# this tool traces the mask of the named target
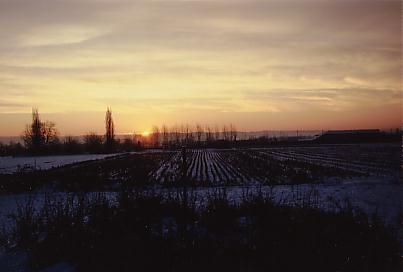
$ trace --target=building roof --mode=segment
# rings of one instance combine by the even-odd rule
[[[330,130],[325,132],[324,135],[343,135],[360,134],[376,134],[380,133],[380,130],[378,129],[366,129],[362,130]]]

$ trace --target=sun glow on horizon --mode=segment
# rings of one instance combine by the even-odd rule
[[[147,137],[151,134],[150,133],[149,131],[143,131],[141,134],[141,136],[146,137]]]

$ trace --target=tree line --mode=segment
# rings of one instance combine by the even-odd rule
[[[170,128],[164,124],[160,127],[156,126],[152,126],[152,131],[149,138],[148,146],[159,148],[175,148],[183,146],[192,147],[210,147],[220,145],[230,145],[238,141],[238,133],[235,126],[232,124],[223,126],[220,131],[218,126],[212,128],[208,125],[204,126],[197,124],[193,127],[187,124],[186,125],[174,126]]]
[[[32,109],[32,119],[31,123],[27,125],[22,135],[22,144],[12,142],[7,145],[0,143],[0,155],[18,155],[27,154],[34,155],[57,154],[101,153],[111,153],[120,150],[135,150],[137,147],[133,143],[124,141],[122,142],[115,140],[115,135],[114,122],[112,116],[112,112],[110,108],[107,109],[105,117],[105,135],[99,135],[94,132],[90,132],[82,138],[71,136],[61,137],[55,123],[51,121],[42,121],[37,108]]]
[[[105,115],[105,133],[101,135],[94,132],[89,132],[82,137],[74,136],[69,136],[61,137],[55,123],[51,121],[42,121],[37,108],[32,109],[32,119],[31,123],[27,125],[21,137],[22,143],[11,142],[8,144],[0,143],[0,156],[13,155],[81,154],[90,153],[111,153],[136,151],[149,148],[178,149],[182,147],[193,148],[212,148],[251,147],[261,146],[291,144],[301,144],[306,143],[298,140],[304,137],[298,136],[293,136],[279,137],[266,135],[256,137],[250,134],[248,138],[241,135],[233,124],[218,126],[202,125],[198,123],[193,126],[188,124],[176,125],[169,127],[164,124],[160,126],[153,125],[150,135],[144,135],[134,132],[130,135],[123,137],[116,137],[115,132],[115,124],[113,118],[111,109],[107,108]],[[401,130],[397,129],[395,133],[386,134],[378,141],[396,141],[401,139]]]
[[[61,137],[58,129],[55,123],[51,121],[42,121],[38,109],[34,108],[32,111],[32,119],[31,123],[26,125],[25,129],[21,137],[23,143],[17,143],[11,142],[7,144],[0,143],[0,155],[22,155],[26,154],[33,155],[62,154],[99,153],[107,153],[136,151],[146,148],[157,148],[172,149],[179,148],[183,146],[195,148],[196,147],[228,147],[234,144],[238,141],[238,133],[235,125],[231,124],[222,126],[221,129],[217,126],[213,127],[206,125],[197,124],[194,126],[187,125],[174,126],[169,128],[165,125],[160,126],[153,126],[150,134],[146,136],[134,133],[121,139],[117,139],[115,132],[115,124],[113,118],[111,109],[107,108],[105,115],[105,133],[101,135],[94,132],[89,132],[82,137],[72,136]]]

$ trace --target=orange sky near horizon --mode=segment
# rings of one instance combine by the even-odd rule
[[[233,123],[241,131],[388,128],[401,126],[401,2],[396,0],[269,0],[265,1],[229,0],[194,1],[172,0],[159,1],[99,0],[36,0],[0,0],[0,136],[20,135],[29,121],[32,107],[38,108],[43,120],[53,120],[62,135],[81,135],[91,131],[103,133],[105,111],[108,106],[112,107],[117,133],[140,132],[150,130],[153,125],[207,124],[213,127]]]

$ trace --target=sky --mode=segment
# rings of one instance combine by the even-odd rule
[[[0,136],[20,135],[29,121],[32,108],[38,108],[43,120],[53,120],[62,135],[79,135],[92,131],[102,133],[104,126],[104,113],[111,106],[118,134],[149,130],[154,125],[197,124],[219,125],[233,123],[240,130],[305,130],[397,127],[401,125],[401,2],[393,0],[277,0],[255,1],[251,0],[191,1],[51,0],[0,0]]]

